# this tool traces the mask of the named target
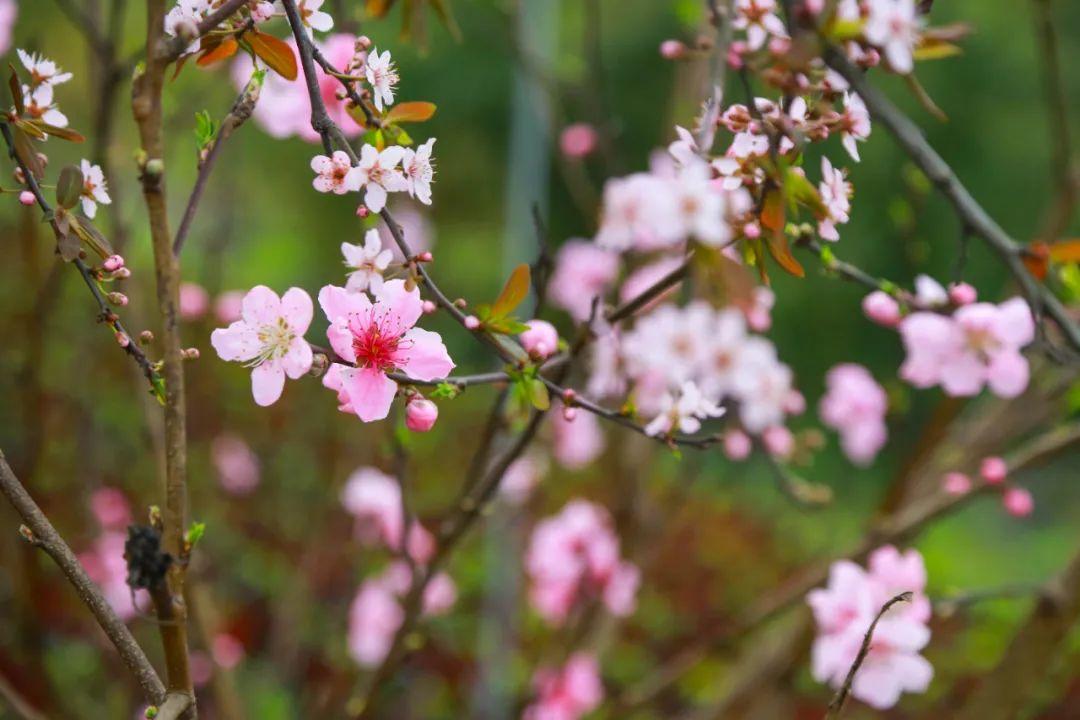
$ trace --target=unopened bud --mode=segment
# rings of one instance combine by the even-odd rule
[[[148,345],[153,342],[154,338],[153,333],[149,330],[145,330],[140,333],[139,338],[139,343],[142,345]]]
[[[147,161],[144,166],[144,171],[147,176],[154,177],[160,177],[164,172],[164,163],[162,159],[158,158],[154,158]]]
[[[129,336],[122,332],[115,332],[115,338],[118,344],[123,348],[127,348],[130,344],[130,340]]]
[[[563,402],[568,405],[572,405],[576,398],[576,393],[573,388],[568,388],[564,390],[562,396]]]
[[[743,228],[743,233],[747,238],[752,239],[760,238],[761,232],[760,226],[756,223],[747,223]]]
[[[953,303],[961,306],[973,303],[977,300],[977,292],[975,288],[967,283],[960,282],[951,284],[948,289],[949,296]]]
[[[181,355],[183,359],[188,360],[195,360],[199,359],[200,355],[200,351],[196,347],[191,347],[181,351]]]
[[[27,206],[31,206],[35,204],[36,200],[35,196],[30,190],[25,190],[19,193],[19,201],[22,205]]]
[[[369,49],[372,45],[372,41],[367,35],[362,35],[357,38],[356,45],[365,50]]]
[[[129,268],[123,267],[113,273],[113,277],[117,279],[125,279],[130,278],[131,272]]]
[[[416,262],[427,263],[433,262],[433,254],[429,251],[425,251],[416,255]]]
[[[477,330],[480,326],[480,322],[478,318],[473,315],[468,315],[464,320],[464,325],[467,329],[472,330]]]
[[[427,315],[433,314],[437,310],[437,306],[434,302],[429,300],[422,301],[422,312]]]
[[[16,167],[13,172],[13,176],[16,182],[20,184],[26,184],[26,178],[24,173],[21,167]]]
[[[312,364],[309,373],[315,377],[321,377],[329,367],[330,363],[328,357],[323,353],[316,353],[313,355]]]
[[[186,19],[181,19],[174,27],[174,35],[188,43],[194,41],[199,35],[198,26],[192,20]]]
[[[123,293],[114,291],[107,294],[107,298],[110,303],[122,307],[128,305],[128,297]]]
[[[417,395],[406,404],[406,427],[413,432],[427,432],[435,425],[438,415],[438,407],[434,402]]]
[[[369,216],[370,211],[365,204],[359,204],[356,210],[356,216],[362,219]]]
[[[124,267],[125,263],[124,258],[118,254],[114,254],[105,259],[102,266],[107,271],[114,272]]]
[[[460,309],[463,309],[468,305],[464,298],[458,298],[453,301],[454,306]]]
[[[662,42],[660,46],[660,56],[667,60],[676,60],[681,59],[685,56],[687,48],[683,42],[673,39],[669,39]]]
[[[572,422],[576,419],[577,415],[577,408],[564,406],[562,410],[562,415],[564,420],[568,422]]]

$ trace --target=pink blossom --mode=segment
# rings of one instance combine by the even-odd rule
[[[404,199],[400,201],[394,201],[392,209],[394,218],[402,229],[403,235],[407,240],[411,250],[417,253],[431,250],[434,244],[434,229],[427,215],[421,212],[415,203]],[[404,258],[385,223],[380,223],[378,229],[383,247],[390,249],[396,262],[402,262]]]
[[[750,454],[753,447],[752,440],[749,435],[738,429],[726,431],[723,438],[723,447],[725,455],[731,460],[736,461],[740,461],[746,459]]]
[[[235,495],[247,495],[258,486],[260,479],[260,470],[258,457],[246,442],[236,435],[222,434],[214,438],[211,447],[211,457],[218,476],[219,483],[226,492]]]
[[[766,450],[773,456],[782,459],[788,458],[794,450],[795,444],[794,436],[787,426],[778,425],[766,428],[761,435],[762,442]]]
[[[206,314],[209,308],[209,296],[207,292],[201,285],[191,282],[184,282],[180,284],[178,312],[180,319],[187,321],[198,320]]]
[[[36,197],[33,192],[28,190],[24,190],[19,193],[19,201],[22,205],[27,206],[33,206],[36,202]]]
[[[78,558],[89,576],[100,588],[103,596],[122,621],[133,618],[137,613],[131,589],[127,584],[127,565],[124,557],[125,533],[120,531],[107,531],[97,538],[89,550],[79,554]],[[141,598],[145,608],[147,600],[145,590],[139,590],[135,597]]]
[[[918,41],[922,22],[914,0],[868,0],[869,13],[863,31],[866,40],[882,49],[890,67],[895,71],[902,74],[910,73],[913,68],[913,50]]]
[[[406,425],[412,432],[426,432],[431,430],[434,426],[438,417],[438,406],[430,400],[420,397],[414,397],[406,403]]]
[[[367,545],[380,543],[390,547],[400,547],[404,527],[400,488],[394,478],[374,468],[362,467],[354,472],[347,481],[341,493],[341,501],[346,510],[356,518],[356,535]]]
[[[334,151],[331,156],[317,155],[313,157],[310,164],[311,168],[316,174],[312,184],[317,191],[324,193],[332,192],[339,195],[360,190],[364,181],[364,173],[359,167],[353,168],[350,157],[343,151]]]
[[[11,46],[12,34],[18,12],[18,5],[16,0],[0,0],[0,55],[7,53]]]
[[[1026,388],[1029,376],[1028,363],[1019,350],[1034,339],[1034,324],[1028,304],[1022,298],[1014,298],[999,305],[977,303],[959,308],[951,318],[928,312],[918,312],[908,316],[900,324],[900,332],[908,355],[900,370],[901,377],[916,387],[923,388],[940,384],[947,394],[955,396],[975,396],[987,383],[995,394],[1004,397],[1016,397]]]
[[[771,312],[775,302],[775,294],[771,289],[765,286],[756,286],[752,293],[750,306],[741,308],[744,312],[748,326],[756,332],[767,332],[772,324]]]
[[[434,177],[434,171],[432,163],[432,153],[436,138],[430,138],[415,150],[404,147],[401,165],[406,184],[406,189],[410,195],[426,205],[431,205],[431,183]]]
[[[603,295],[618,275],[619,260],[616,254],[587,241],[571,240],[561,247],[555,258],[555,267],[549,282],[548,293],[553,304],[569,312],[575,320],[582,321],[589,317],[594,299]]]
[[[598,137],[595,128],[587,123],[575,123],[565,127],[560,134],[559,143],[561,151],[566,157],[578,159],[586,157],[594,151],[597,145]]]
[[[518,336],[522,345],[531,356],[538,359],[545,359],[555,353],[558,348],[558,332],[552,324],[544,320],[534,319],[527,323],[528,329]]]
[[[886,327],[893,327],[897,325],[902,317],[898,302],[890,295],[880,290],[876,290],[865,296],[862,302],[863,313],[872,321]]]
[[[535,487],[548,470],[548,462],[546,458],[535,453],[526,455],[517,460],[508,467],[500,483],[499,488],[500,495],[508,504],[517,506],[526,502]]]
[[[837,430],[841,436],[841,446],[846,456],[857,465],[869,465],[884,444],[888,435],[884,420],[888,407],[888,399],[884,390],[863,366],[851,363],[834,366],[826,376],[827,392],[820,402],[819,413],[824,424]]]
[[[974,303],[977,299],[977,292],[975,288],[967,283],[961,282],[950,284],[948,291],[948,295],[950,300],[957,305],[966,305]]]
[[[680,216],[680,209],[675,194],[675,178],[660,177],[646,173],[638,173],[609,180],[604,187],[602,221],[596,237],[596,243],[603,248],[616,251],[631,249],[650,250],[671,247],[685,240],[685,221]],[[698,183],[691,183],[688,189],[697,194],[705,192]],[[716,208],[708,208],[697,214],[704,215],[704,211]],[[691,206],[691,210],[696,211],[700,208]]]
[[[660,54],[664,59],[671,60],[677,60],[682,58],[685,54],[687,49],[684,43],[678,40],[673,39],[663,40],[660,46]]]
[[[844,110],[840,118],[842,130],[841,134],[843,147],[857,163],[860,159],[856,142],[865,140],[869,137],[871,130],[870,115],[862,99],[856,93],[844,93]]]
[[[405,149],[400,146],[392,146],[380,151],[370,144],[365,144],[361,150],[359,165],[355,168],[358,172],[359,187],[366,188],[364,203],[372,213],[380,213],[386,205],[388,193],[405,191],[409,189],[409,183],[398,167],[405,157]]]
[[[1003,458],[996,456],[983,458],[980,465],[980,476],[989,484],[1000,484],[1004,482],[1008,473],[1008,467],[1006,462]]]
[[[90,218],[95,218],[98,203],[105,204],[111,204],[111,199],[108,193],[108,186],[101,167],[91,163],[85,159],[81,159],[80,168],[83,175],[83,186],[80,198],[82,208],[85,215]]]
[[[217,318],[220,322],[231,323],[241,319],[243,303],[244,292],[239,290],[231,290],[222,293],[217,297],[214,303],[214,311]]]
[[[387,417],[398,385],[386,373],[400,371],[417,380],[428,381],[446,377],[454,366],[439,334],[413,326],[423,313],[419,289],[407,290],[403,280],[395,279],[385,283],[375,295],[374,303],[364,293],[350,293],[339,287],[328,285],[320,291],[319,302],[331,324],[327,332],[330,344],[339,357],[353,366],[334,363],[340,401],[342,392],[350,408],[364,423]]]
[[[677,399],[671,392],[663,394],[657,416],[643,429],[648,436],[668,435],[677,430],[682,433],[694,433],[701,429],[701,420],[719,417],[726,412],[724,408],[718,406],[704,395],[695,383],[689,381],[682,384]]]
[[[379,231],[373,228],[366,233],[363,245],[346,243],[343,242],[340,248],[344,258],[346,267],[353,271],[349,273],[346,289],[353,293],[365,291],[378,292],[383,284],[383,274],[389,266],[393,256],[391,249],[383,249]]]
[[[214,662],[222,668],[229,669],[236,667],[243,659],[246,653],[243,643],[233,635],[226,633],[219,633],[213,637],[211,644],[211,652]]]
[[[365,64],[365,76],[372,90],[372,96],[378,112],[382,112],[384,108],[393,104],[394,100],[393,92],[400,79],[391,57],[390,51],[386,51],[380,54],[377,48],[373,48],[367,57]]]
[[[1016,487],[1010,487],[1004,493],[1002,497],[1003,506],[1009,514],[1015,517],[1025,517],[1031,514],[1034,508],[1034,501],[1030,492],[1024,488]]]
[[[818,234],[825,240],[835,241],[839,240],[839,235],[836,229],[836,224],[845,224],[849,221],[850,201],[850,196],[852,192],[852,185],[846,180],[843,169],[834,169],[828,158],[823,156],[821,161],[822,181],[819,188],[821,198],[828,216],[818,222]]]
[[[130,504],[123,492],[116,488],[110,487],[102,487],[93,492],[90,499],[91,509],[96,519],[103,529],[108,530],[124,529],[131,521],[131,509]]]
[[[681,267],[684,261],[680,256],[665,257],[636,269],[624,280],[619,290],[619,302],[626,303],[638,297],[672,272]],[[647,312],[655,307],[680,287],[681,281],[671,286],[643,307],[640,312]]]
[[[560,669],[540,668],[533,677],[533,686],[537,696],[535,702],[526,708],[523,714],[523,720],[577,720],[599,706],[603,698],[603,687],[600,677],[598,664],[594,656],[583,652],[578,652],[571,656]]]
[[[945,474],[943,480],[943,490],[948,494],[957,496],[967,494],[972,489],[972,481],[966,474],[956,471],[952,471]]]
[[[732,24],[735,29],[746,31],[748,49],[754,52],[763,46],[770,35],[777,37],[787,37],[785,26],[783,22],[776,14],[776,0],[736,0],[736,17]]]
[[[561,625],[578,602],[590,598],[599,598],[613,615],[624,616],[633,612],[640,577],[637,567],[620,559],[619,540],[612,529],[609,516],[604,508],[583,500],[573,500],[558,514],[540,521],[533,530],[525,560],[526,570],[531,580],[530,599],[537,612],[551,625]]]
[[[303,337],[312,319],[313,309],[311,300],[306,292],[298,288],[291,288],[281,297],[266,286],[259,285],[250,290],[243,299],[241,320],[230,324],[228,328],[214,330],[211,336],[212,345],[223,360],[244,362],[252,367],[252,390],[257,405],[268,406],[277,401],[282,392],[286,375],[295,380],[310,370],[313,358],[311,348]]]
[[[568,420],[563,414],[553,413],[551,419],[553,434],[553,456],[560,465],[571,470],[581,469],[593,462],[602,452],[605,444],[604,435],[599,420],[591,413],[580,413],[573,421]]]

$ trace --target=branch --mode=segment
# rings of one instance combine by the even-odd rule
[[[19,481],[0,450],[0,489],[20,516],[29,532],[27,539],[48,554],[59,567],[84,603],[90,609],[98,623],[118,652],[122,660],[135,677],[148,703],[155,704],[162,702],[166,694],[165,688],[147,657],[126,626],[118,617],[83,568],[72,551]]]
[[[945,161],[928,143],[917,126],[908,118],[883,94],[867,82],[861,71],[854,66],[837,49],[829,47],[825,52],[826,63],[847,80],[851,87],[863,100],[872,116],[889,130],[901,147],[953,206],[954,211],[966,228],[983,239],[1004,263],[1025,294],[1035,319],[1039,321],[1044,310],[1057,324],[1074,350],[1080,351],[1080,327],[1073,320],[1064,305],[1047,288],[1036,281],[1023,264],[1024,247],[1019,244],[998,225],[972,196]]]
[[[152,390],[156,391],[161,381],[160,376],[136,341],[124,327],[116,314],[103,295],[88,267],[82,259],[77,258],[71,262],[77,268],[99,307],[99,318],[111,326],[115,333],[127,338],[128,342],[123,349],[138,365],[150,384]],[[21,170],[26,181],[27,186],[34,196],[39,207],[46,217],[52,217],[52,207],[45,198],[36,178],[31,171],[18,156],[14,149],[14,139],[7,123],[0,123],[0,131],[9,150],[9,155]],[[50,223],[58,242],[62,234],[54,219]]]
[[[867,630],[857,655],[848,672],[843,683],[830,702],[826,713],[825,720],[831,720],[839,717],[850,693],[852,684],[871,647],[873,634],[881,618],[895,605],[901,602],[910,602],[913,597],[913,593],[909,591],[898,594],[885,603],[877,614]]]
[[[215,29],[226,20],[247,4],[248,0],[226,0],[220,7],[206,16],[197,25],[197,32],[194,38],[185,38],[178,36],[165,39],[160,35],[154,44],[148,44],[147,57],[153,56],[153,60],[166,65],[174,61],[181,56],[193,40],[200,38]],[[151,53],[150,48],[159,47],[157,53]]]

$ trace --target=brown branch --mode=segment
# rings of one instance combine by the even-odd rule
[[[874,631],[882,617],[895,605],[901,602],[910,602],[913,597],[913,593],[909,591],[898,594],[885,603],[877,614],[867,630],[857,655],[850,668],[842,684],[830,702],[826,713],[825,720],[831,720],[839,717],[850,693],[853,682],[857,673],[870,650]]]
[[[187,521],[187,449],[183,357],[177,315],[180,279],[179,261],[172,251],[172,235],[169,229],[165,189],[164,144],[162,134],[162,97],[165,71],[171,59],[151,51],[163,41],[165,0],[147,0],[147,55],[144,69],[134,77],[132,107],[141,143],[140,157],[141,181],[148,216],[155,263],[158,307],[162,322],[165,388],[165,497],[163,517],[163,549],[177,559],[184,555],[184,534]],[[184,587],[186,563],[178,562],[169,567],[165,597],[155,597],[168,674],[169,691],[194,697],[189,665]],[[236,2],[228,2],[212,16],[240,5]],[[187,717],[196,715],[193,702]]]
[[[59,567],[84,603],[91,611],[98,623],[118,652],[122,660],[138,681],[147,702],[157,704],[165,698],[166,690],[150,662],[126,626],[118,617],[85,571],[72,551],[19,481],[0,450],[0,489],[20,516],[29,532],[27,539],[50,556]]]
[[[166,39],[161,31],[153,44],[148,43],[147,58],[166,65],[174,61],[181,56],[192,41],[209,33],[247,4],[248,0],[226,0],[222,5],[202,19],[196,26],[196,34],[194,38],[172,37]],[[158,52],[150,52],[149,48],[158,48]]]
[[[1040,320],[1044,311],[1054,320],[1073,349],[1080,351],[1080,326],[1071,317],[1068,311],[1053,293],[1036,281],[1023,264],[1024,247],[1016,242],[983,208],[960,181],[952,169],[925,139],[919,128],[882,93],[866,81],[861,70],[852,65],[842,53],[831,47],[825,50],[825,61],[843,77],[863,100],[872,117],[886,127],[904,151],[946,198],[963,225],[980,238],[997,254],[1024,292],[1036,320]]]

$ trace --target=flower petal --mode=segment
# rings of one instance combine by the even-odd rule
[[[310,370],[313,360],[313,354],[310,346],[301,336],[293,339],[288,350],[281,360],[282,367],[290,379],[298,379]]]
[[[259,285],[252,288],[245,296],[242,302],[242,318],[247,324],[255,326],[276,322],[280,314],[280,300],[278,295],[271,289],[263,285]]]
[[[269,360],[254,368],[252,372],[252,389],[255,402],[263,407],[271,405],[279,399],[283,390],[285,378],[285,373],[279,361],[275,360]]]
[[[384,312],[390,313],[400,322],[402,330],[413,327],[421,315],[423,305],[418,288],[414,288],[410,291],[406,290],[404,279],[394,279],[384,283],[377,297],[378,302],[384,306]]]
[[[261,347],[257,332],[252,328],[242,321],[236,321],[227,328],[220,328],[213,331],[211,335],[211,343],[221,359],[228,361],[249,361],[258,355]]]
[[[313,316],[313,304],[309,294],[300,288],[292,287],[282,296],[280,308],[281,315],[288,323],[297,335],[301,336],[307,331]]]
[[[372,368],[353,369],[343,372],[343,385],[354,411],[362,421],[369,422],[386,418],[397,390],[397,384],[382,372]]]
[[[431,331],[414,327],[404,334],[407,347],[402,353],[406,356],[400,364],[401,369],[410,377],[424,381],[446,378],[455,366],[439,334]]]

